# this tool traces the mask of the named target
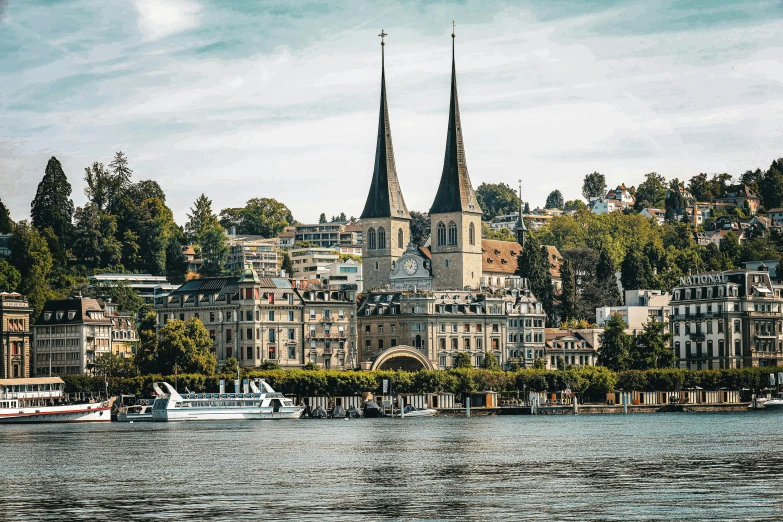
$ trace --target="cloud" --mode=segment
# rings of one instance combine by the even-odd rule
[[[145,41],[153,41],[195,27],[199,26],[201,6],[197,3],[190,0],[134,0],[133,2],[139,14],[138,27],[142,34]]]

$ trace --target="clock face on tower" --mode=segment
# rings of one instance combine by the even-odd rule
[[[403,268],[404,266],[404,270],[407,275],[412,275],[416,273],[417,269],[417,261],[414,259],[409,259],[404,262]]]

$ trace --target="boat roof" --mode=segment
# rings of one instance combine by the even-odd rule
[[[64,381],[59,377],[43,377],[39,378],[26,378],[4,379],[0,379],[0,386],[17,385],[40,384],[64,384]]]

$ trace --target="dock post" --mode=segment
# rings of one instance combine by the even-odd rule
[[[466,405],[466,417],[470,417],[470,397],[466,397],[465,403]]]
[[[573,412],[574,414],[578,414],[578,398],[574,397],[573,400]]]
[[[628,412],[627,395],[623,394],[623,400],[622,398],[623,404],[623,413],[625,414],[629,413]]]

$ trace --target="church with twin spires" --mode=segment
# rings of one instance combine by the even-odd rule
[[[430,240],[420,247],[411,242],[411,217],[404,200],[396,171],[385,85],[384,43],[382,38],[382,65],[379,119],[374,170],[367,199],[361,217],[363,236],[362,248],[364,289],[370,290],[383,288],[433,290],[455,290],[478,289],[482,281],[483,263],[492,262],[493,257],[483,260],[483,255],[489,245],[491,251],[498,252],[493,244],[500,242],[483,240],[481,236],[482,212],[470,179],[466,162],[457,91],[454,45],[455,34],[452,33],[452,63],[449,114],[444,160],[439,186],[429,212],[431,231]],[[524,224],[517,226],[517,242],[524,244]],[[510,265],[504,272],[514,273]],[[387,36],[382,30],[381,37]]]

